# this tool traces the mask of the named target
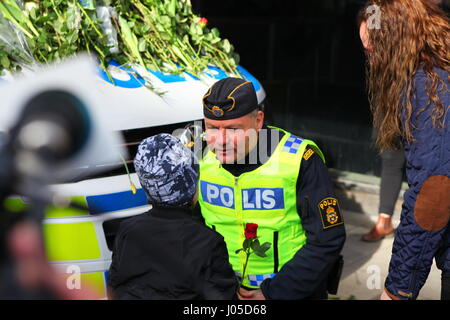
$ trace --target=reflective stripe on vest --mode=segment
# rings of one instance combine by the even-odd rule
[[[265,279],[272,278],[276,275],[276,273],[272,273],[270,274],[259,275],[255,275],[249,274],[251,275],[246,274],[246,281],[249,285],[251,287],[260,287],[261,284]],[[236,275],[240,281],[242,279],[242,275],[241,274],[236,272]]]
[[[241,248],[245,238],[244,233],[245,223],[258,223],[258,235],[260,243],[269,242],[273,245],[266,253],[267,257],[262,258],[253,253],[250,256],[243,285],[257,289],[265,278],[273,277],[284,264],[289,261],[306,242],[306,235],[302,226],[296,203],[296,186],[303,154],[308,145],[314,148],[323,159],[322,154],[314,142],[302,139],[278,128],[285,134],[267,162],[253,171],[245,173],[237,178],[224,169],[211,151],[206,154],[200,165],[200,187],[199,202],[201,206],[201,211],[207,225],[223,235],[226,241],[231,264],[235,272],[242,274],[246,256],[242,251],[236,254],[236,250]]]
[[[100,214],[148,205],[147,199],[143,188],[138,188],[135,195],[132,191],[125,191],[113,193],[87,196],[72,196],[67,199],[74,203],[86,208],[86,211],[80,208],[66,207],[57,207],[50,205],[46,208],[44,219],[45,218],[79,217]],[[4,205],[10,211],[16,212],[24,210],[28,208],[29,204],[19,197],[10,197],[5,200]]]

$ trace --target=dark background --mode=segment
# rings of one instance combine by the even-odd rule
[[[305,138],[314,140],[324,152],[329,167],[342,170],[372,175],[379,175],[380,161],[377,150],[373,147],[371,117],[365,87],[365,60],[359,37],[359,32],[356,22],[356,15],[365,2],[364,0],[206,0],[192,0],[194,12],[209,19],[209,27],[218,27],[222,37],[230,40],[241,59],[240,64],[256,77],[262,83],[267,95],[267,103],[266,116],[271,124],[281,127]]]

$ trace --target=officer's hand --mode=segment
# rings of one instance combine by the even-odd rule
[[[245,289],[241,288],[240,287],[238,294],[238,298],[241,300],[266,300],[266,299],[261,290],[253,290],[249,291]]]

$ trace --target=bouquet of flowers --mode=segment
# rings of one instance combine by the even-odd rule
[[[234,51],[233,47],[227,39],[222,39],[217,28],[209,29],[207,19],[193,14],[190,0],[30,0],[26,1],[16,0],[1,0],[0,5],[0,75],[5,69],[12,72],[19,71],[25,67],[53,62],[83,51],[94,54],[98,57],[101,67],[107,72],[106,67],[111,60],[115,60],[121,65],[139,64],[146,69],[176,74],[186,72],[199,76],[208,65],[215,65],[231,75],[240,77],[236,68],[239,62],[239,57]]]

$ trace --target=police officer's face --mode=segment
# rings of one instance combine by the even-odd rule
[[[236,119],[226,120],[217,120],[205,119],[206,137],[209,148],[213,150],[221,163],[233,163],[245,158],[246,155],[256,146],[258,139],[258,131],[262,128],[264,117],[264,113],[260,111],[255,112]]]

